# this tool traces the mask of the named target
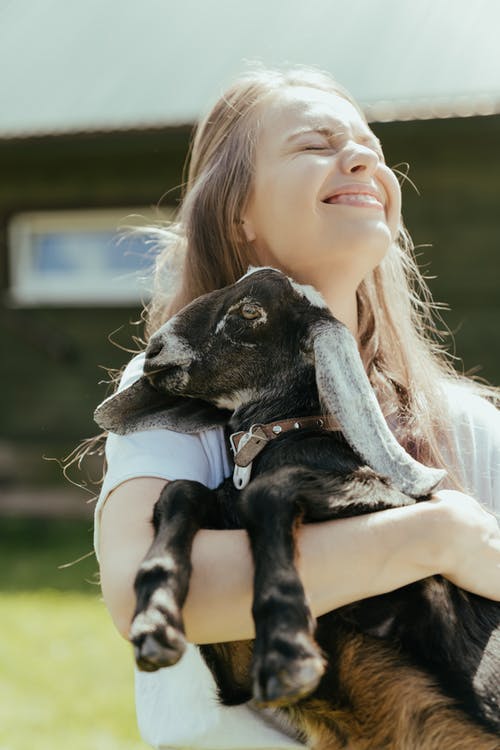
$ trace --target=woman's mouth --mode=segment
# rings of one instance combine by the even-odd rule
[[[359,182],[342,185],[334,187],[332,192],[323,199],[323,202],[329,205],[342,205],[366,208],[373,208],[384,211],[384,205],[380,191],[377,187]]]
[[[339,193],[328,198],[324,202],[330,205],[344,205],[362,207],[376,208],[380,210],[384,210],[384,207],[382,203],[378,198],[371,194],[365,193]]]

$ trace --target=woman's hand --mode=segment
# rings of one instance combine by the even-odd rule
[[[443,534],[443,564],[442,575],[463,589],[500,602],[500,527],[495,517],[470,496],[454,490],[440,490],[431,501],[444,515],[447,533]]]

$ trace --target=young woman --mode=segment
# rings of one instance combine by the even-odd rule
[[[357,336],[365,367],[388,422],[403,446],[421,461],[448,469],[448,483],[431,502],[356,518],[304,526],[300,531],[298,564],[315,616],[365,597],[380,594],[438,572],[466,589],[500,601],[500,532],[491,511],[500,510],[500,417],[495,407],[477,394],[477,386],[459,380],[432,344],[429,297],[411,255],[411,244],[401,222],[401,196],[398,181],[384,161],[382,149],[352,97],[326,74],[303,69],[286,72],[259,70],[244,77],[225,93],[199,127],[192,148],[188,184],[176,225],[160,233],[166,246],[158,265],[156,291],[146,319],[148,336],[174,312],[199,295],[237,280],[250,264],[277,266],[299,282],[315,285],[335,315]],[[222,430],[188,436],[152,430],[126,437],[109,436],[107,446],[108,470],[96,510],[96,540],[104,598],[118,630],[126,637],[134,606],[133,578],[152,538],[151,510],[166,480],[194,478],[214,488],[230,471]],[[194,646],[176,666],[153,674],[137,674],[138,723],[146,740],[155,746],[228,747],[292,747],[295,743],[268,726],[247,707],[217,708],[212,680]],[[245,532],[201,530],[194,540],[192,581],[184,613],[188,638],[193,644],[252,638],[252,567]],[[164,270],[172,253],[182,258],[182,278],[173,301],[167,298]],[[143,362],[139,355],[126,368],[121,387],[140,376]]]

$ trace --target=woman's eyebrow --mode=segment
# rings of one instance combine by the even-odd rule
[[[329,138],[341,136],[345,133],[345,126],[340,124],[335,129],[333,126],[317,125],[306,126],[294,132],[286,138],[286,143],[291,143],[303,136],[314,134],[318,134]],[[381,151],[382,151],[381,141],[370,131],[361,133],[358,136],[359,141],[363,143],[369,143]]]
[[[329,137],[339,136],[345,132],[340,125],[335,131],[332,127],[324,126],[318,126],[310,125],[293,132],[286,140],[287,143],[292,142],[304,135],[317,134]]]

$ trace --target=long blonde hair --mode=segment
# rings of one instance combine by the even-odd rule
[[[343,96],[364,116],[350,94],[325,72],[303,67],[284,71],[257,68],[241,77],[219,100],[197,127],[192,143],[186,186],[176,222],[169,227],[157,231],[163,248],[158,257],[155,291],[145,316],[147,337],[169,317],[199,295],[235,282],[255,260],[253,246],[247,241],[240,220],[251,190],[259,125],[259,111],[266,99],[284,87],[303,86],[322,89]],[[445,464],[440,449],[446,432],[447,416],[441,386],[445,379],[459,379],[442,348],[437,342],[431,296],[414,258],[412,242],[401,221],[399,235],[382,262],[361,284],[357,292],[360,352],[367,372],[386,417],[402,445],[419,460],[438,466]],[[168,295],[165,274],[171,267],[171,256],[181,260],[181,278],[173,296]]]

